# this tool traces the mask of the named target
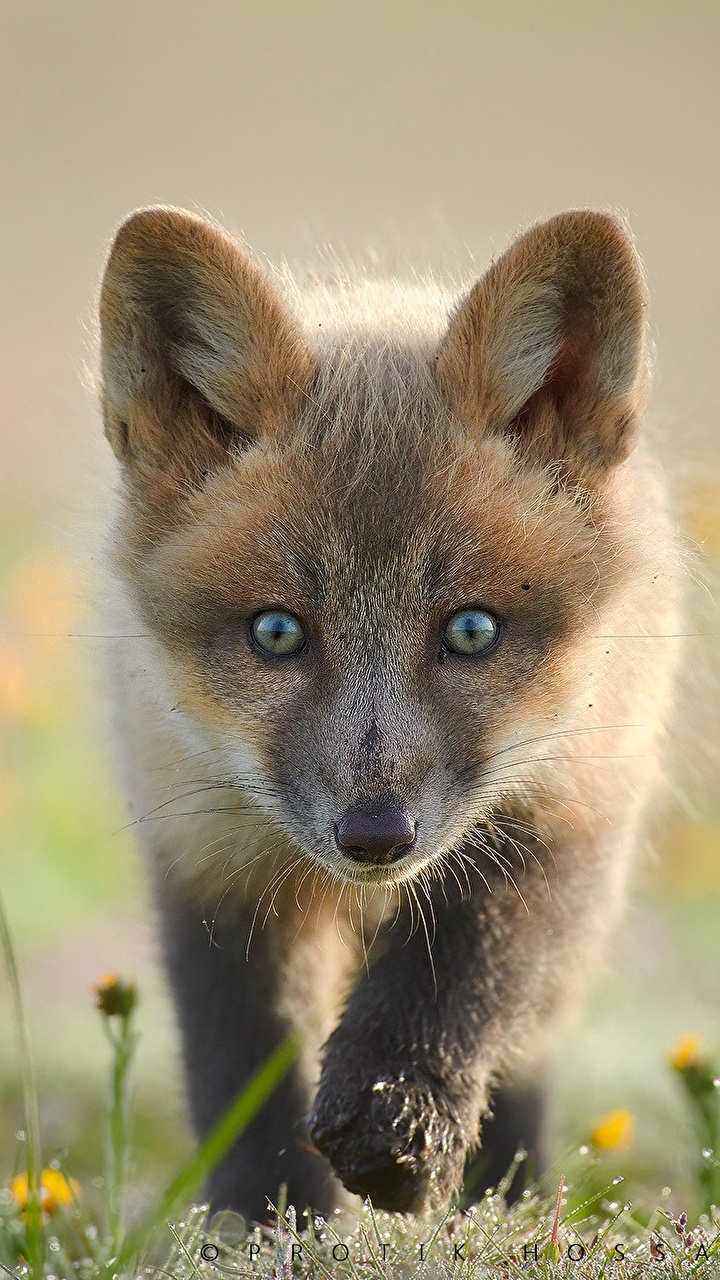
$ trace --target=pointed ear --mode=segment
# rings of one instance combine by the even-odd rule
[[[592,483],[629,455],[643,408],[646,377],[644,287],[639,261],[623,225],[610,215],[588,211],[567,212],[531,229],[513,244],[474,287],[453,318],[437,357],[436,376],[452,408],[469,426],[488,433],[511,435],[525,455],[543,464],[561,463],[564,478]]]
[[[138,210],[121,225],[112,246],[102,284],[100,304],[104,425],[116,455],[134,472],[145,476],[162,471],[166,482],[188,483],[227,458],[228,450],[275,428],[287,414],[300,391],[314,375],[314,363],[289,314],[268,281],[232,239],[209,222],[181,210],[159,207]]]

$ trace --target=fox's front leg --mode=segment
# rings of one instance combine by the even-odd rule
[[[529,1040],[544,1015],[551,1012],[568,986],[568,964],[586,948],[580,929],[584,913],[578,899],[574,914],[564,892],[548,902],[546,882],[536,867],[522,882],[522,899],[513,884],[495,880],[490,893],[478,877],[473,877],[473,896],[465,899],[451,873],[433,894],[434,926],[418,927],[408,940],[408,920],[399,919],[390,931],[385,952],[352,994],[342,1020],[325,1046],[322,1078],[310,1119],[311,1137],[350,1190],[371,1198],[380,1209],[408,1211],[445,1204],[461,1186],[467,1153],[477,1144],[481,1118],[487,1108],[494,1077]]]
[[[162,877],[155,888],[160,913],[166,966],[179,1021],[191,1116],[196,1135],[202,1140],[292,1029],[305,1030],[304,1024],[317,1009],[318,968],[322,962],[324,990],[328,988],[334,954],[330,937],[325,957],[318,939],[298,933],[296,920],[283,929],[273,917],[266,927],[254,917],[256,903],[226,903],[219,913],[210,902],[207,911],[194,894]],[[276,1203],[283,1184],[290,1204],[327,1213],[336,1203],[338,1187],[326,1160],[312,1150],[307,1139],[305,1118],[311,1095],[315,1058],[305,1050],[211,1175],[206,1190],[216,1209],[233,1208],[250,1220],[268,1220],[268,1202]]]
[[[477,938],[478,914],[457,903],[443,910],[435,901],[435,936],[429,952],[426,934],[420,927],[408,938],[412,925],[405,912],[394,922],[385,952],[354,990],[342,1019],[325,1046],[322,1078],[309,1121],[312,1140],[329,1159],[347,1188],[389,1211],[410,1211],[446,1202],[461,1183],[467,1150],[475,1143],[480,1115],[487,1100],[489,1071],[479,1071],[472,1026],[477,1022],[467,996],[470,967],[478,971]]]

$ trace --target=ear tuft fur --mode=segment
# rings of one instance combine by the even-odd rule
[[[616,218],[600,212],[573,210],[534,227],[518,239],[475,286],[456,312],[437,356],[436,377],[454,411],[473,429],[512,436],[530,457],[544,464],[562,463],[565,475],[586,480],[599,477],[631,451],[643,406],[646,377],[645,336],[645,294],[639,261],[626,230]]]
[[[267,279],[234,240],[210,222],[181,210],[159,206],[136,211],[121,225],[111,249],[101,289],[102,369],[106,431],[117,455],[126,464],[148,470],[161,466],[200,472],[222,460],[229,446],[274,429],[314,374],[314,364],[293,321]]]

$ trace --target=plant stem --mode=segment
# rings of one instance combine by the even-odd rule
[[[711,1216],[713,1205],[720,1205],[720,1098],[714,1082],[716,1068],[713,1060],[705,1059],[679,1069],[680,1078],[693,1113],[693,1117],[702,1151],[709,1150],[710,1156],[702,1155],[698,1171],[698,1183],[700,1192],[698,1210]]]
[[[251,1079],[243,1091],[220,1120],[185,1167],[173,1178],[144,1222],[127,1234],[114,1264],[106,1269],[106,1279],[113,1273],[130,1272],[158,1229],[165,1226],[182,1205],[195,1194],[210,1172],[244,1130],[280,1082],[295,1060],[299,1051],[298,1037],[291,1034],[281,1043],[270,1057]]]
[[[45,1252],[45,1240],[42,1222],[42,1209],[40,1180],[42,1167],[38,1105],[29,1031],[25,1015],[18,968],[8,922],[3,903],[0,896],[0,933],[13,1000],[13,1006],[22,1082],[24,1117],[27,1183],[27,1201],[25,1207],[25,1243],[27,1258],[33,1280],[41,1280],[44,1268]]]
[[[110,1099],[107,1127],[107,1144],[105,1182],[105,1204],[109,1257],[116,1257],[121,1250],[124,1228],[124,1199],[129,1147],[129,1072],[137,1039],[132,1025],[133,1019],[131,1014],[117,1019],[119,1026],[117,1034],[112,1027],[110,1019],[105,1020],[106,1030],[113,1052]]]

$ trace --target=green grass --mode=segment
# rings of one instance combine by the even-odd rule
[[[0,902],[0,934],[13,1001],[23,1097],[24,1129],[19,1139],[20,1176],[0,1194],[0,1268],[14,1280],[117,1280],[155,1273],[180,1278],[230,1274],[269,1277],[403,1277],[565,1276],[581,1265],[584,1277],[641,1277],[657,1262],[666,1276],[720,1275],[720,1163],[714,1156],[720,1134],[720,1083],[717,1064],[704,1050],[699,1037],[689,1037],[676,1047],[672,1064],[692,1124],[697,1216],[692,1225],[686,1212],[669,1211],[670,1187],[652,1210],[625,1199],[621,1175],[612,1175],[601,1148],[616,1148],[631,1119],[621,1112],[615,1125],[595,1126],[592,1145],[565,1151],[554,1197],[538,1187],[526,1189],[517,1205],[508,1208],[502,1196],[515,1171],[512,1167],[496,1193],[488,1193],[480,1203],[423,1219],[376,1213],[368,1203],[355,1215],[340,1211],[327,1221],[306,1214],[299,1220],[294,1206],[278,1205],[272,1227],[245,1224],[235,1213],[218,1214],[210,1221],[206,1206],[191,1203],[205,1179],[273,1091],[293,1061],[300,1047],[291,1039],[280,1045],[205,1141],[128,1227],[127,1186],[131,1152],[131,1072],[138,1041],[136,987],[110,974],[95,987],[95,997],[110,1052],[102,1166],[96,1180],[104,1189],[101,1213],[94,1215],[71,1172],[71,1158],[43,1163],[37,1092],[19,973],[6,914]]]
[[[129,1155],[130,1068],[136,1042],[134,987],[116,982],[104,984],[98,999],[111,1050],[103,1181],[107,1190],[103,1213],[94,1221],[68,1171],[50,1211],[32,1214],[10,1191],[0,1195],[0,1267],[15,1280],[115,1280],[143,1275],[169,1275],[179,1280],[240,1275],[265,1277],[410,1278],[512,1277],[613,1276],[622,1280],[649,1275],[654,1261],[667,1277],[720,1275],[720,1211],[709,1202],[694,1224],[667,1209],[668,1189],[650,1215],[617,1195],[620,1177],[610,1177],[606,1163],[588,1149],[568,1151],[555,1195],[531,1187],[511,1209],[503,1202],[503,1185],[476,1205],[423,1219],[374,1212],[368,1203],[355,1215],[339,1212],[327,1221],[297,1214],[294,1206],[278,1206],[272,1227],[252,1226],[231,1212],[209,1219],[206,1206],[187,1203],[209,1170],[268,1097],[294,1058],[298,1046],[287,1042],[262,1069],[210,1137],[129,1230],[124,1225],[124,1177]],[[711,1063],[688,1061],[677,1070],[694,1113],[699,1141],[720,1121],[720,1099],[713,1087]],[[17,1004],[29,1135],[34,1132],[35,1097],[27,1035],[23,1032],[19,980],[7,929],[0,916],[12,985]],[[23,1148],[39,1173],[40,1141],[37,1133]],[[716,1162],[711,1166],[715,1192],[720,1191]]]

